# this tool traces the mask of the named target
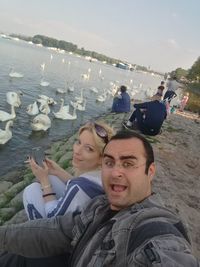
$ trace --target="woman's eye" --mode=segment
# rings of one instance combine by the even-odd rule
[[[80,145],[80,140],[77,139],[75,142],[75,144]]]
[[[89,152],[93,152],[94,151],[91,147],[87,146],[85,146],[85,150]]]

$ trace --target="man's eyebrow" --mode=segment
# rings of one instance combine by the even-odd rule
[[[119,158],[120,160],[131,159],[137,160],[138,158],[136,156],[132,155],[127,155],[125,156],[120,156]],[[107,157],[114,160],[115,158],[111,155],[104,153],[103,158]]]

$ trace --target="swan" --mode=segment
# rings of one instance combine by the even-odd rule
[[[64,100],[65,99],[61,98],[61,104],[60,108],[58,112],[69,112],[69,105],[64,105]]]
[[[4,144],[8,142],[12,137],[12,131],[10,129],[11,126],[13,126],[13,121],[9,121],[6,123],[5,130],[0,129],[0,144]]]
[[[30,116],[37,115],[39,113],[39,109],[36,100],[34,103],[27,106],[27,111],[26,109],[27,114],[32,115]]]
[[[80,97],[75,96],[77,97],[75,97],[76,102],[81,104],[81,102],[82,104],[84,99],[83,98],[83,89],[81,89],[81,93]]]
[[[39,95],[38,97],[40,98],[36,100],[39,102],[40,102],[40,99],[45,100],[48,105],[53,105],[58,103],[52,98],[48,96],[44,95]]]
[[[73,86],[69,86],[68,89],[69,92],[74,92],[74,87]]]
[[[50,109],[48,103],[46,102],[43,103],[42,102],[39,108],[39,111],[47,115],[48,114],[50,113]]]
[[[7,103],[16,107],[19,107],[21,105],[21,101],[19,95],[22,95],[22,93],[20,90],[19,92],[15,93],[17,92],[7,92],[6,95],[6,99]]]
[[[99,95],[96,100],[96,101],[100,102],[104,102],[106,99],[106,94],[102,94],[104,95]]]
[[[64,94],[68,92],[67,91],[66,89],[58,88],[56,89],[56,93]]]
[[[6,121],[14,119],[16,116],[15,109],[13,105],[11,105],[11,113],[8,113],[4,111],[0,110],[0,121]]]
[[[91,87],[90,90],[95,93],[98,93],[98,89],[95,87]]]
[[[70,101],[70,105],[71,104],[73,108],[75,108],[80,111],[85,111],[86,107],[86,99],[84,99],[83,102],[83,104],[81,104],[77,102]]]
[[[38,115],[34,118],[32,124],[31,122],[31,127],[33,131],[44,131],[48,130],[51,126],[51,121],[49,117],[45,114],[40,114]]]
[[[50,83],[46,81],[43,79],[42,79],[40,83],[41,86],[45,87],[49,86]]]
[[[66,120],[73,120],[77,119],[76,108],[75,109],[74,107],[73,114],[71,114],[68,112],[62,110],[61,112],[56,112],[58,113],[53,112],[54,116],[59,119]]]
[[[15,72],[13,68],[11,68],[11,70],[9,74],[10,77],[13,78],[22,78],[25,76],[21,73]]]

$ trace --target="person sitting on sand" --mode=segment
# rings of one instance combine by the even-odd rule
[[[157,100],[162,100],[163,92],[165,88],[164,86],[165,82],[163,81],[162,80],[160,86],[158,86],[157,91],[155,95],[152,97],[157,96],[159,96],[159,99]]]
[[[123,85],[120,87],[119,87],[114,96],[112,107],[112,112],[120,113],[125,112],[130,112],[130,106],[131,100],[129,94],[127,92],[127,87]]]
[[[159,134],[163,123],[167,116],[166,107],[163,103],[159,101],[160,96],[153,96],[153,101],[136,104],[133,105],[135,109],[131,115],[128,121],[124,123],[123,124],[125,128],[132,128],[133,124],[144,134],[153,136]]]
[[[75,177],[63,169],[55,162],[47,158],[43,163],[43,167],[38,166],[33,158],[29,158],[29,163],[33,173],[37,178],[38,182],[33,183],[25,188],[23,195],[23,202],[27,215],[30,220],[55,216],[62,215],[70,211],[74,212],[80,211],[81,208],[86,205],[86,202],[98,195],[103,193],[101,178],[101,164],[102,152],[105,145],[109,140],[113,134],[113,129],[105,123],[99,122],[87,123],[79,129],[79,133],[78,140],[74,143],[72,164],[75,170]]]

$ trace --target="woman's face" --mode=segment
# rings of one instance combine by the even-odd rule
[[[93,135],[90,131],[86,130],[84,130],[79,136],[79,137],[76,143],[74,144],[73,149],[73,158],[72,162],[73,166],[74,167],[80,171],[78,172],[84,172],[91,171],[96,169],[100,166],[101,162],[101,157],[98,149],[94,139]]]

